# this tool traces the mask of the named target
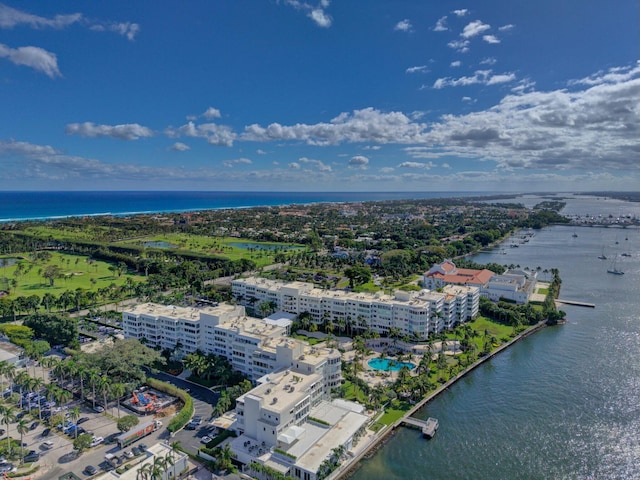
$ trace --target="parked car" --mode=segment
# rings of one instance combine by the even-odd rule
[[[78,424],[78,425],[90,420],[89,417],[82,417],[78,419],[76,423]]]
[[[136,446],[132,448],[132,452],[134,456],[137,456],[142,454],[144,452],[137,446]]]
[[[94,408],[94,411],[100,413],[104,412],[104,408],[102,406],[98,405],[97,404]]]
[[[47,440],[41,444],[41,447],[46,450],[52,449],[54,445],[53,441],[49,440]]]
[[[41,436],[46,437],[51,433],[51,429],[49,428],[45,428],[42,432]]]
[[[212,441],[212,438],[206,435],[201,438],[201,443],[206,444]]]
[[[104,438],[100,436],[98,437],[93,437],[90,446],[93,447],[94,447],[104,442]]]
[[[134,457],[134,454],[130,451],[126,451],[122,453],[126,458],[130,458],[129,459]]]
[[[85,468],[84,472],[88,475],[94,475],[98,472],[97,471],[96,467],[89,465]]]
[[[39,421],[35,421],[30,425],[29,429],[31,430],[35,430],[39,425],[40,423]]]
[[[0,474],[3,474],[13,472],[17,470],[17,469],[13,464],[9,463],[2,463],[4,464],[0,464]]]
[[[39,460],[39,453],[34,450],[31,450],[24,458],[24,462],[35,462]]]

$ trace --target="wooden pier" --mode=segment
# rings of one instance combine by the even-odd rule
[[[408,427],[417,429],[421,430],[424,437],[429,439],[433,437],[438,429],[439,423],[437,419],[430,417],[426,420],[417,419],[412,417],[406,417],[401,420],[401,424]]]
[[[562,304],[578,306],[591,308],[595,308],[595,304],[585,302],[569,300],[560,299],[556,299],[556,302]]]

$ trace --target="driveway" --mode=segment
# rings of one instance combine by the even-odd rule
[[[211,435],[215,429],[210,423],[213,407],[216,404],[220,394],[212,391],[207,388],[186,380],[181,379],[165,373],[158,372],[149,374],[149,376],[174,385],[182,389],[189,389],[189,394],[192,396],[194,404],[194,415],[198,415],[202,417],[202,423],[197,429],[193,430],[183,429],[172,436],[171,442],[179,441],[183,447],[191,452],[196,453],[199,448],[203,444],[199,441],[203,435]]]

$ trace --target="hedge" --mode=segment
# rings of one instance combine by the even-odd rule
[[[173,433],[183,428],[191,419],[194,413],[194,408],[193,401],[190,395],[185,391],[168,383],[152,378],[148,378],[146,383],[152,388],[167,394],[177,397],[183,401],[184,405],[180,411],[169,423],[167,429],[172,433]]]

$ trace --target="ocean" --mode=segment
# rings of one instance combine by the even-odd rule
[[[424,407],[418,414],[419,418],[437,417],[441,425],[435,438],[429,441],[421,439],[419,432],[403,428],[370,459],[363,461],[351,480],[451,480],[548,479],[585,480],[640,479],[640,297],[640,229],[553,226],[537,232],[530,242],[517,248],[500,248],[471,257],[479,263],[493,262],[545,269],[558,268],[562,279],[561,298],[597,304],[595,309],[567,305],[560,308],[567,313],[568,324],[545,329],[517,343],[472,372]],[[640,217],[640,204],[578,197],[570,200],[564,212],[575,214],[610,215],[630,214]],[[624,275],[618,276],[606,273],[616,253]],[[597,259],[605,248],[608,260]]]
[[[215,192],[137,191],[17,192],[0,192],[0,222],[51,219],[75,216],[112,215],[125,215],[193,211],[213,209],[242,208],[257,206],[272,206],[296,204],[354,202],[384,200],[443,198],[489,195],[489,192]]]

